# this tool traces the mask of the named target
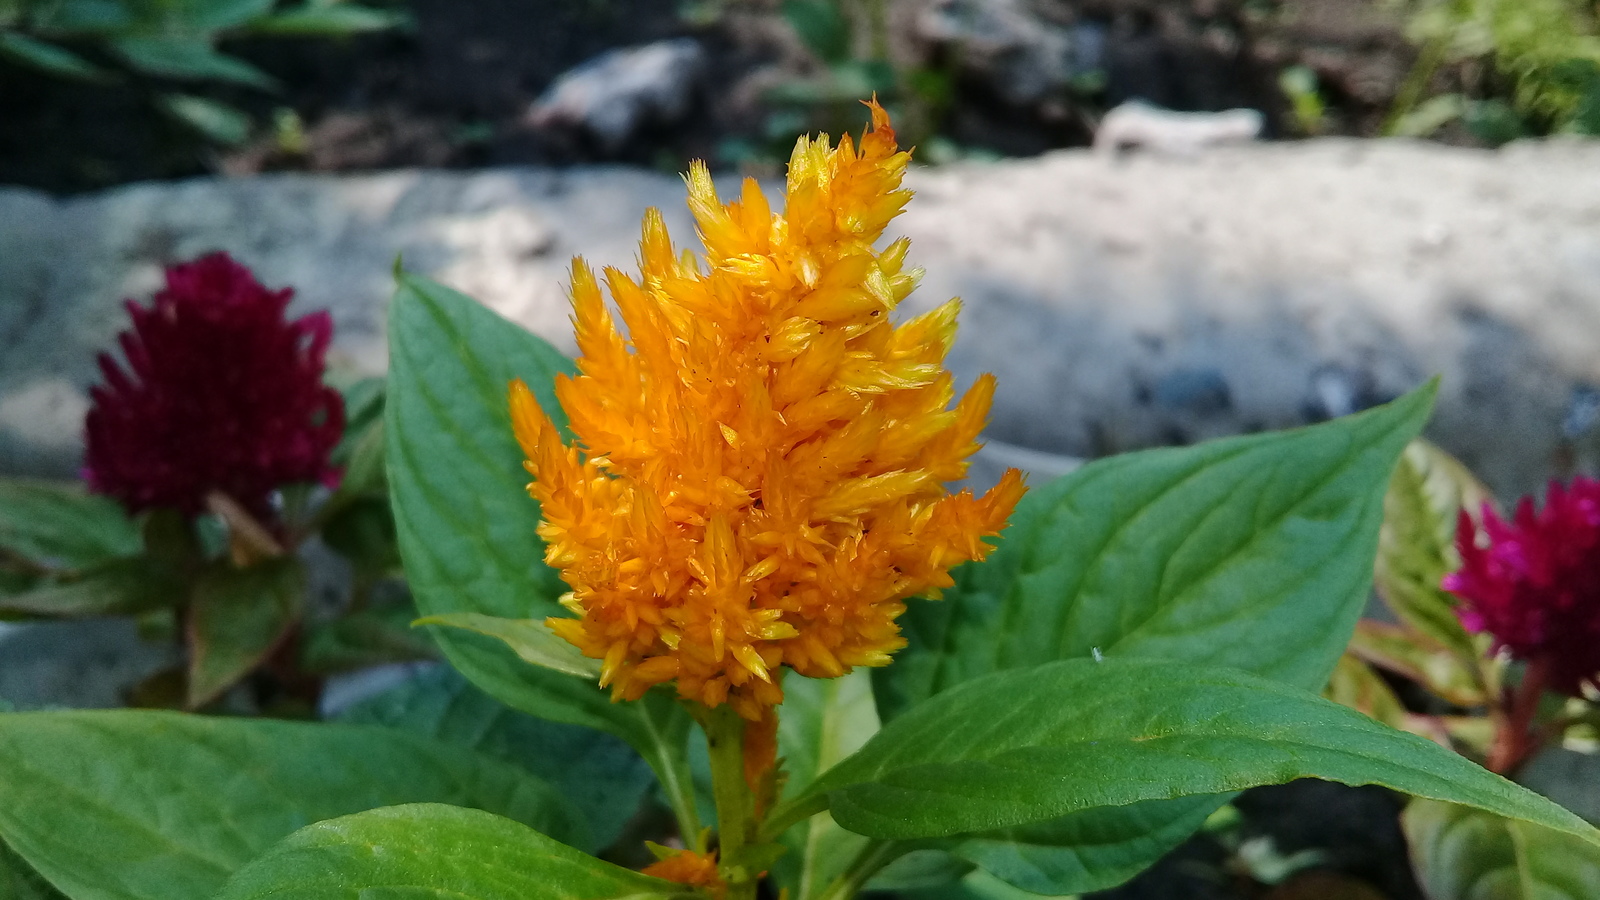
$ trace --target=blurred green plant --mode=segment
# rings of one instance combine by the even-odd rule
[[[276,93],[280,86],[272,76],[246,61],[217,50],[219,40],[245,36],[336,37],[397,27],[408,21],[404,13],[337,0],[301,0],[292,4],[273,0],[0,0],[0,58],[63,78],[100,83],[118,82],[131,73],[161,82],[217,83]],[[246,113],[219,100],[164,86],[153,91],[152,105],[213,141],[233,146],[249,138],[254,123]]]
[[[1407,35],[1420,49],[1420,57],[1397,97],[1384,131],[1391,135],[1424,136],[1459,118],[1478,138],[1495,146],[1524,135],[1562,133],[1600,136],[1600,13],[1590,0],[1391,0],[1407,17]],[[1428,96],[1439,70],[1452,65],[1465,68],[1464,88],[1457,92]]]
[[[868,119],[859,101],[876,96],[894,115],[909,143],[920,145],[933,138],[954,94],[951,73],[934,67],[897,65],[889,50],[888,0],[783,0],[774,7],[819,65],[813,74],[786,80],[769,88],[764,96],[771,109],[757,132],[725,139],[717,150],[722,162],[750,166],[777,166],[786,159],[797,136],[812,131],[836,133],[859,130]],[[756,7],[754,0],[693,0],[680,5],[680,18],[693,25],[710,25],[741,5]]]
[[[1314,70],[1304,65],[1296,65],[1284,69],[1279,75],[1279,87],[1289,101],[1295,127],[1302,134],[1312,137],[1321,133],[1326,129],[1326,105],[1321,94],[1319,80]]]

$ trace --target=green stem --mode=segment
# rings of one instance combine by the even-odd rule
[[[1445,61],[1449,50],[1448,38],[1436,38],[1424,46],[1417,62],[1406,78],[1382,127],[1381,134],[1392,137],[1401,120],[1418,105],[1434,75]]]
[[[654,707],[651,702],[654,698],[648,696],[641,700],[638,708],[641,731],[628,739],[654,772],[676,821],[685,847],[698,853],[706,851],[704,829],[699,819],[695,789],[687,755],[688,730],[692,727],[685,720],[680,728],[675,725],[676,717],[672,715],[678,708],[674,702]]]
[[[743,743],[745,722],[729,705],[725,704],[709,711],[702,722],[707,738],[715,804],[718,818],[717,828],[722,875],[729,885],[725,900],[755,900],[758,873],[749,872],[738,861],[754,835],[753,796],[744,779]]]
[[[903,842],[875,840],[869,843],[857,856],[846,870],[833,881],[816,900],[852,900],[873,876],[894,860],[908,852],[912,846]]]
[[[699,819],[694,789],[686,755],[682,752],[665,752],[650,760],[669,807],[674,815],[685,847],[699,853],[706,851],[704,829]]]
[[[887,4],[884,0],[867,0],[867,13],[872,59],[888,62],[889,56]]]

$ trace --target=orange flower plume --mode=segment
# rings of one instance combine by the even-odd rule
[[[720,898],[726,895],[727,886],[718,873],[716,852],[702,854],[687,850],[671,850],[660,847],[662,858],[643,869],[642,874],[700,889],[713,898]]]
[[[784,665],[807,677],[837,677],[857,666],[881,666],[905,643],[896,624],[908,597],[950,587],[949,567],[984,557],[1025,488],[1015,469],[983,497],[948,493],[941,483],[962,478],[994,395],[994,378],[985,375],[953,406],[953,376],[941,366],[955,336],[956,300],[894,327],[888,315],[916,284],[921,270],[903,268],[910,242],[901,238],[878,252],[873,245],[911,196],[899,186],[910,155],[898,150],[886,113],[874,102],[862,142],[799,139],[789,164],[785,210],[775,215],[755,181],[746,179],[739,202],[721,203],[701,162],[687,173],[689,200],[705,249],[703,260],[675,251],[658,210],[646,212],[641,243],[641,278],[606,268],[603,278],[629,335],[619,334],[593,270],[575,259],[571,287],[581,375],[557,380],[556,393],[580,443],[569,447],[522,382],[511,385],[511,414],[542,511],[546,558],[572,589],[562,603],[579,618],[549,618],[549,627],[603,665],[601,681],[620,699],[637,699],[652,685],[676,679],[678,694],[712,708],[726,701],[750,721],[783,699],[774,669]]]

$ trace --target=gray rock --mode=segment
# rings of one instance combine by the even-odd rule
[[[126,693],[146,678],[180,662],[176,646],[142,641],[133,622],[127,618],[22,624],[0,624],[0,699],[20,709],[63,707],[82,708],[108,708],[124,706]]]
[[[1541,751],[1517,773],[1517,781],[1527,787],[1546,796],[1592,823],[1600,824],[1600,757],[1592,748],[1582,751],[1552,745]]]
[[[1304,423],[1380,402],[1440,373],[1444,385],[1430,434],[1506,494],[1528,491],[1569,466],[1600,463],[1592,400],[1600,386],[1600,145],[1552,140],[1489,153],[1416,143],[1328,141],[1219,148],[1185,159],[1062,152],[1031,160],[915,171],[910,183],[920,193],[893,230],[913,237],[912,260],[929,268],[907,314],[960,294],[967,302],[951,364],[963,381],[992,370],[1000,380],[989,436],[1017,448],[1076,458]],[[96,354],[125,323],[119,299],[149,294],[166,262],[228,249],[273,285],[295,285],[300,309],[328,307],[335,315],[339,364],[379,372],[384,364],[384,319],[393,259],[463,290],[570,351],[571,341],[563,284],[570,255],[630,268],[643,207],[661,206],[681,244],[693,242],[679,179],[620,168],[402,173],[350,177],[284,176],[142,185],[59,201],[26,191],[0,191],[0,472],[70,475],[78,468],[78,425]]]
[[[705,67],[705,55],[699,43],[689,37],[607,52],[561,75],[529,109],[528,123],[540,128],[562,127],[587,131],[608,154],[620,150],[643,125],[676,123],[688,112]]]
[[[945,50],[965,70],[985,83],[1004,101],[1018,107],[1036,104],[1065,89],[1076,75],[1100,67],[1104,40],[1098,31],[1081,27],[1069,28],[1041,17],[1026,0],[935,0],[917,12],[912,29],[918,39]]]

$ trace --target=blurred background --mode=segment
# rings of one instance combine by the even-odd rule
[[[398,167],[623,162],[676,172],[692,157],[755,172],[773,172],[799,132],[859,124],[856,101],[875,92],[892,106],[924,163],[1025,156],[1090,143],[1106,111],[1130,99],[1188,112],[1248,107],[1263,113],[1265,137],[1421,135],[1455,145],[1496,146],[1522,136],[1600,131],[1600,41],[1587,0],[362,0],[5,0],[0,6],[0,181],[64,193],[209,172],[358,171]]]

